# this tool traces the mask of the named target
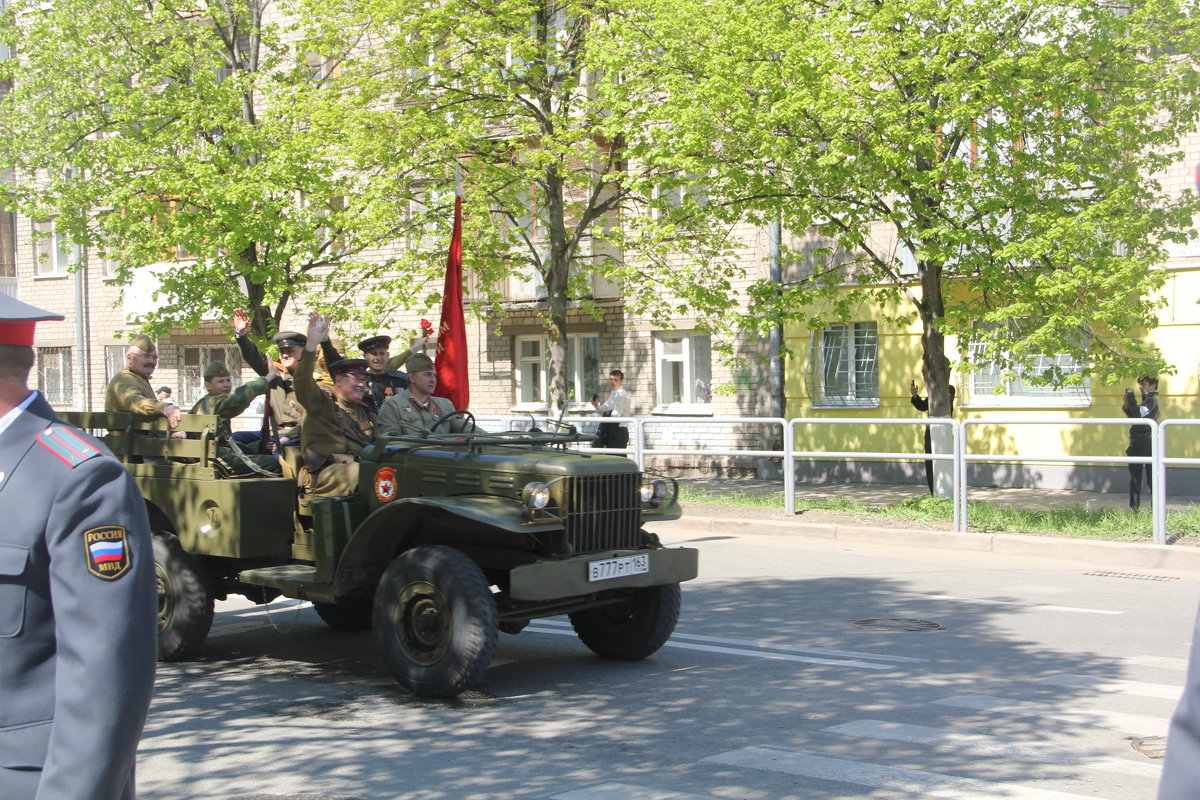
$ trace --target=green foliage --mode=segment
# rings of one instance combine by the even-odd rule
[[[949,334],[975,337],[1004,370],[1020,369],[1041,353],[1073,355],[1104,379],[1164,371],[1161,359],[1140,337],[1155,322],[1165,241],[1180,239],[1200,205],[1191,192],[1169,197],[1154,176],[1180,159],[1177,142],[1197,127],[1200,81],[1192,53],[1200,52],[1200,20],[1183,0],[1141,0],[1113,5],[1089,0],[977,2],[970,0],[842,0],[798,5],[790,0],[646,0],[640,12],[615,19],[600,62],[628,78],[661,86],[658,122],[638,144],[643,157],[690,160],[690,170],[710,174],[710,204],[726,214],[764,221],[780,215],[785,228],[808,236],[789,253],[794,269],[783,292],[765,283],[751,289],[754,303],[745,324],[765,328],[784,319],[823,324],[808,316],[814,303],[830,303],[843,320],[853,303],[901,294],[920,317],[926,336],[925,375],[944,387],[949,375],[942,338]],[[1052,370],[1030,380],[1058,383],[1065,378]],[[916,273],[907,273],[900,255],[906,248]]]
[[[160,306],[142,321],[148,330],[162,332],[177,324],[186,327],[240,305],[252,308],[258,336],[275,326],[290,301],[373,322],[411,303],[427,272],[442,270],[423,248],[390,259],[378,253],[427,223],[410,215],[415,177],[427,171],[422,147],[391,113],[345,84],[336,75],[337,53],[314,54],[293,44],[304,24],[280,21],[291,6],[258,0],[232,4],[211,0],[160,0],[143,4],[109,0],[17,0],[0,21],[0,35],[15,45],[20,58],[0,63],[15,85],[0,107],[0,163],[15,165],[16,184],[0,184],[0,200],[35,218],[53,219],[56,231],[87,250],[91,260],[108,259],[116,265],[113,281],[122,285],[153,264],[162,277],[156,296]],[[368,302],[346,303],[351,292]],[[446,236],[450,217],[442,216]]]

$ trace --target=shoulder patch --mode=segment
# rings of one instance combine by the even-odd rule
[[[100,579],[114,580],[122,576],[130,569],[131,562],[125,527],[117,525],[109,525],[88,530],[83,534],[86,557],[86,565],[89,572]]]
[[[102,454],[100,450],[66,427],[55,426],[44,429],[37,437],[37,442],[72,468]]]

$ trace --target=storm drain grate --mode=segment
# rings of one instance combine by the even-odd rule
[[[849,624],[859,629],[881,631],[919,632],[945,630],[947,626],[931,621],[901,618],[868,618],[870,619],[850,620]]]
[[[1083,574],[1086,576],[1105,577],[1154,581],[1176,581],[1180,578],[1176,576],[1155,575],[1110,571],[1091,571]]]

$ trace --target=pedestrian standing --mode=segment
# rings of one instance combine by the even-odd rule
[[[1127,417],[1149,419],[1159,422],[1160,410],[1158,398],[1158,378],[1150,376],[1142,376],[1137,382],[1141,397],[1141,403],[1136,400],[1132,389],[1126,389],[1122,410]],[[1152,496],[1152,464],[1133,463],[1128,465],[1130,476],[1129,501],[1131,510],[1138,511],[1141,503],[1141,486],[1144,475],[1146,485]],[[1129,444],[1125,455],[1132,456],[1150,457],[1152,453],[1151,441],[1152,433],[1150,426],[1136,425],[1130,427],[1129,436]]]
[[[150,531],[144,502],[126,468],[92,437],[58,420],[44,397],[26,386],[35,355],[32,347],[35,322],[64,319],[0,294],[0,498],[6,521],[0,528],[0,798],[7,800],[129,800],[134,797],[134,759],[153,691],[157,638],[157,601]]]
[[[592,395],[591,402],[599,416],[629,417],[632,406],[632,399],[624,387],[624,373],[619,369],[613,369],[609,374],[611,393],[604,403],[598,403],[598,395]],[[628,431],[619,423],[599,423],[595,447],[624,449],[628,444]]]

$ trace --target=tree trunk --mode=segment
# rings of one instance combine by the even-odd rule
[[[950,393],[950,362],[946,355],[944,334],[937,326],[937,321],[944,318],[945,311],[941,265],[924,262],[919,266],[922,286],[922,296],[918,308],[922,325],[922,372],[929,403],[928,416],[945,418],[953,415],[953,400]],[[933,495],[940,497],[953,497],[953,461],[933,461]],[[942,454],[954,452],[952,429],[945,425],[931,425],[930,430],[931,452]]]
[[[547,169],[546,178],[547,220],[549,249],[543,276],[546,285],[548,306],[547,333],[549,342],[548,403],[552,412],[562,413],[568,405],[569,366],[567,355],[567,298],[570,258],[565,219],[565,208],[563,198],[563,181],[554,165]]]

